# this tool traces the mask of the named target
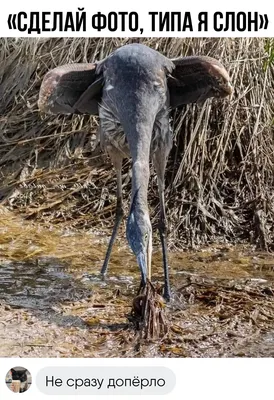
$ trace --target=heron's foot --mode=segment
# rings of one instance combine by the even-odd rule
[[[164,290],[163,298],[167,301],[165,302],[169,302],[171,298],[170,292],[165,292]]]
[[[144,287],[145,289],[146,284],[146,280],[141,280],[140,285],[138,290],[137,295],[140,295],[143,291]]]
[[[106,280],[106,277],[107,273],[106,272],[102,272],[101,270],[100,274],[101,280],[104,281]]]
[[[163,298],[167,301],[165,302],[169,302],[171,298],[171,295],[170,288],[165,286],[164,289]]]
[[[107,274],[108,266],[108,260],[106,256],[106,259],[105,259],[102,267],[100,273],[102,280],[105,280],[105,278]]]

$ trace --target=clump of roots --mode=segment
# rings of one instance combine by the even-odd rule
[[[163,299],[161,295],[161,288],[153,286],[151,282],[148,280],[145,286],[141,290],[139,294],[134,298],[133,303],[130,319],[134,324],[137,330],[140,331],[141,337],[145,339],[156,339],[162,337],[168,333],[169,328],[168,321],[165,314],[165,304]]]

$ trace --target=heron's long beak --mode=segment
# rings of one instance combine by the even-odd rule
[[[150,235],[148,241],[146,252],[145,251],[141,251],[137,256],[137,261],[141,272],[142,280],[142,284],[145,285],[148,277],[149,281],[151,278],[151,269],[152,249],[152,235]]]
[[[147,279],[147,258],[145,252],[141,251],[137,256],[137,260],[141,273],[141,285],[144,286],[145,286]]]

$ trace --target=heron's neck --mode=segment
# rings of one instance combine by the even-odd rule
[[[134,198],[135,207],[138,209],[140,208],[143,209],[144,207],[147,208],[147,196],[148,192],[149,174],[149,161],[145,162],[137,160],[138,161],[133,161],[132,170],[132,202]]]
[[[147,206],[147,196],[149,177],[149,170],[150,148],[154,119],[152,113],[148,115],[137,113],[135,116],[131,126],[125,126],[125,130],[132,159],[132,192],[131,203],[134,199],[135,207],[143,209]]]

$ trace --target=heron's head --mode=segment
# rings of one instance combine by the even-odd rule
[[[141,272],[142,280],[142,284],[146,284],[147,275],[150,280],[151,274],[151,265],[152,243],[152,229],[148,211],[146,208],[144,209],[138,205],[133,201],[127,223],[127,239],[130,246],[137,259],[138,264]]]

